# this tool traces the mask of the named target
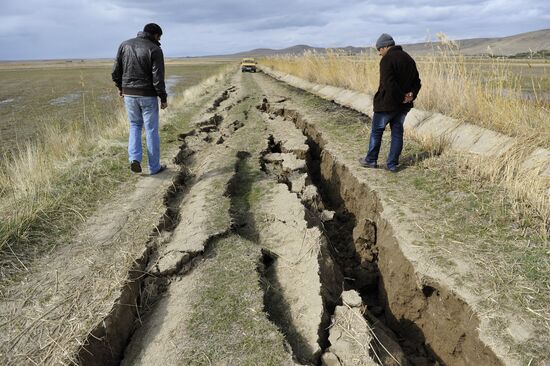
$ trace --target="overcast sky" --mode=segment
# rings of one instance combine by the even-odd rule
[[[259,48],[283,48],[299,44],[323,47],[372,46],[381,32],[390,33],[398,43],[420,42],[435,38],[436,33],[443,32],[453,39],[506,36],[529,31],[550,28],[550,0],[455,0],[410,0],[406,1],[380,0],[365,1],[345,0],[253,1],[205,0],[201,1],[179,0],[0,0],[0,60],[75,58],[113,58],[120,41],[134,37],[145,23],[156,22],[163,28],[162,46],[166,56],[195,56],[232,53]]]

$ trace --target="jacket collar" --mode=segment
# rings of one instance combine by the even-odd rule
[[[137,35],[138,38],[148,39],[149,40],[158,46],[159,46],[162,44],[159,42],[155,39],[152,37],[154,36],[147,32],[140,31]]]
[[[388,53],[395,51],[401,50],[400,51],[404,50],[402,48],[402,46],[398,45],[397,45],[393,46],[388,50]]]

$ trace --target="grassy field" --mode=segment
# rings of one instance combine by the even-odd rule
[[[0,154],[17,151],[18,147],[23,148],[28,141],[34,141],[43,133],[43,129],[52,125],[67,126],[75,123],[82,124],[94,124],[106,119],[112,118],[113,112],[122,108],[122,103],[111,79],[112,61],[58,61],[56,62],[0,63],[0,78],[3,84],[0,94]],[[168,60],[166,64],[166,78],[169,95],[177,95],[188,86],[193,85],[212,73],[223,61],[202,61]]]
[[[0,165],[0,279],[6,279],[12,273],[26,269],[25,265],[42,252],[49,250],[58,238],[70,231],[114,191],[120,184],[133,178],[129,173],[126,153],[127,123],[122,101],[110,80],[110,63],[84,61],[83,65],[47,64],[43,68],[35,64],[10,64],[0,71],[7,76],[9,88],[2,88],[2,98],[21,99],[8,107],[14,122],[7,126],[3,124],[2,141],[4,152]],[[195,60],[167,62],[167,80],[177,80],[172,89],[170,103],[175,107],[192,101],[196,96],[189,93],[189,87],[221,72],[228,63]],[[161,138],[165,146],[175,139],[170,133],[170,124],[188,116],[169,111],[161,112]],[[79,96],[66,103],[66,96],[74,94]],[[10,142],[10,147],[6,147],[4,140]],[[19,140],[14,142],[16,131]],[[52,100],[63,101],[56,104]]]

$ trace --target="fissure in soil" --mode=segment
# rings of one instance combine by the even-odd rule
[[[137,259],[133,267],[129,272],[128,279],[121,292],[120,296],[109,315],[92,331],[79,351],[77,358],[81,365],[119,365],[124,356],[124,351],[129,343],[141,313],[145,311],[166,288],[167,281],[161,278],[152,280],[149,275],[144,276],[148,264],[156,255],[158,241],[162,233],[171,231],[178,225],[180,218],[178,207],[188,186],[190,176],[185,166],[181,166],[181,171],[174,180],[173,186],[169,189],[164,198],[166,209],[159,223],[150,235],[146,249],[141,258]]]
[[[360,294],[367,309],[364,314],[374,333],[373,341],[370,346],[373,359],[384,365],[395,365],[397,359],[401,365],[444,365],[443,361],[429,346],[420,328],[416,327],[417,333],[411,336],[410,329],[391,328],[387,319],[395,317],[390,311],[384,288],[384,281],[378,266],[377,229],[374,222],[360,219],[362,227],[358,227],[358,221],[353,213],[346,209],[344,199],[339,195],[340,187],[324,179],[321,173],[322,146],[313,139],[318,136],[309,133],[308,129],[301,129],[307,138],[308,151],[307,158],[307,172],[313,185],[317,187],[321,197],[321,205],[306,205],[310,214],[316,217],[314,221],[320,223],[327,238],[332,257],[341,269],[344,280],[344,290],[355,290]],[[297,112],[278,108],[272,115],[290,117],[295,124],[302,118]],[[323,220],[319,214],[324,210],[334,211],[333,220]],[[354,240],[354,229],[356,233],[357,240]],[[269,105],[263,107],[269,109]]]

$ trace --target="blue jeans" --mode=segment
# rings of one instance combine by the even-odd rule
[[[129,162],[135,161],[142,162],[142,145],[141,138],[143,126],[145,128],[145,132],[147,149],[148,163],[150,174],[154,174],[160,170],[160,147],[159,124],[159,106],[157,97],[141,96],[124,96],[124,100],[130,125],[128,148]]]
[[[392,169],[396,168],[399,162],[399,157],[402,151],[403,145],[404,120],[409,110],[404,111],[392,112],[375,112],[372,121],[372,127],[369,144],[369,149],[365,159],[368,164],[376,164],[378,159],[379,151],[381,146],[383,131],[389,122],[391,129],[391,143],[388,158],[386,164],[388,168]]]

